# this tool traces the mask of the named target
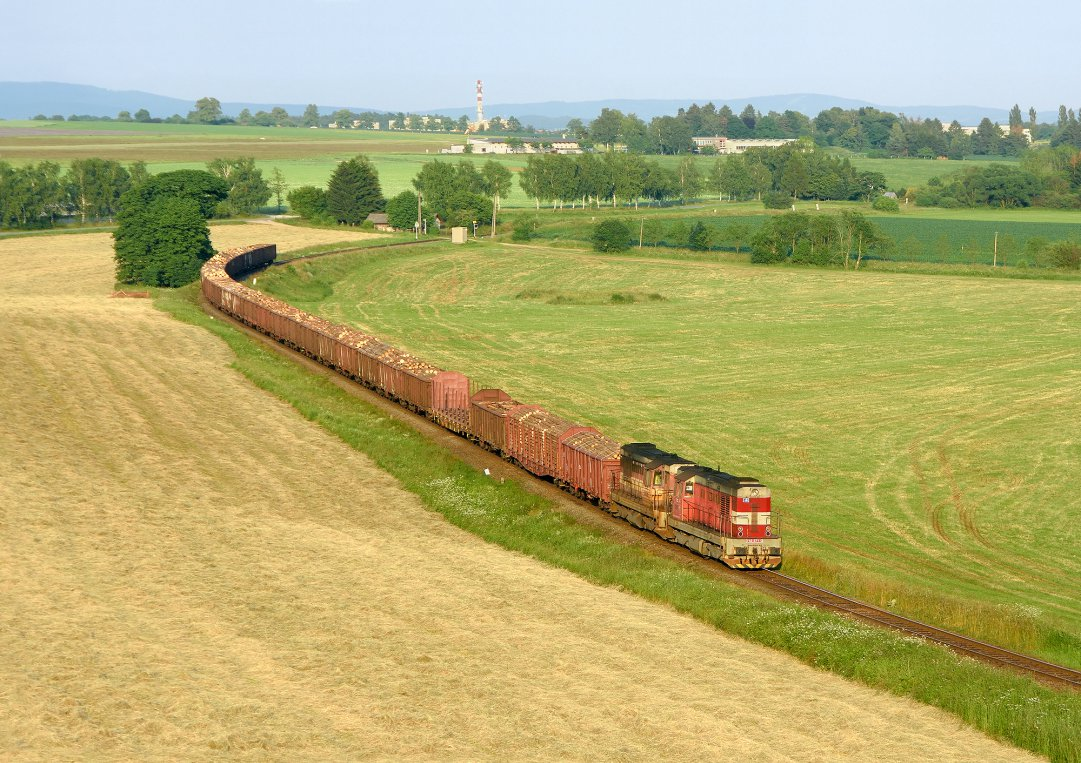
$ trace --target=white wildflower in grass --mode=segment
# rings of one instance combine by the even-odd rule
[[[1012,603],[997,606],[1005,616],[1016,621],[1034,621],[1039,619],[1042,615],[1042,610],[1038,607],[1031,605],[1019,603]]]
[[[485,501],[472,490],[463,485],[460,479],[452,476],[446,476],[428,482],[428,486],[435,491],[435,499],[441,507],[461,516],[481,516],[488,513],[488,508]]]

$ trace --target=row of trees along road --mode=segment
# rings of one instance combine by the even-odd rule
[[[149,176],[145,163],[137,162],[125,166],[116,161],[90,158],[73,160],[66,172],[55,162],[43,162],[16,167],[0,161],[0,227],[26,229],[49,227],[62,217],[77,216],[81,222],[113,218],[116,214],[120,197],[126,191],[145,182]]]
[[[632,203],[636,208],[642,200],[655,203],[698,198],[704,190],[732,200],[759,198],[771,191],[785,193],[788,197],[824,200],[846,200],[867,199],[881,194],[886,187],[886,178],[882,173],[856,170],[847,158],[839,158],[822,151],[809,142],[801,141],[774,148],[753,150],[744,154],[716,159],[708,173],[701,173],[699,162],[687,156],[674,168],[664,167],[656,161],[631,153],[582,154],[578,155],[532,154],[519,177],[520,188],[539,208],[542,203],[551,203],[553,207]]]
[[[88,158],[72,160],[66,172],[56,163],[44,162],[16,167],[0,161],[0,227],[26,229],[51,227],[61,218],[77,217],[80,223],[111,220],[117,216],[123,194],[146,183],[151,178],[144,162],[136,162],[126,165],[112,160]],[[254,213],[271,198],[272,186],[281,191],[284,187],[284,177],[275,169],[272,183],[266,182],[252,157],[241,157],[232,159],[216,159],[208,163],[207,171],[225,181],[227,193],[213,213],[219,217]]]

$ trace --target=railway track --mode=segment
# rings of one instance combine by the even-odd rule
[[[283,267],[295,263],[340,254],[364,251],[380,250],[390,248],[410,246],[414,247],[443,242],[449,240],[444,238],[428,238],[423,240],[411,241],[398,241],[368,246],[355,246],[336,249],[288,258],[275,259],[275,261],[266,266],[266,269]],[[246,276],[258,271],[251,271]]]
[[[636,529],[597,510],[594,505],[568,495],[550,482],[537,479],[524,482],[535,484],[539,492],[550,498],[562,497],[564,504],[576,518],[592,526],[601,527],[623,541],[646,547],[662,556],[682,561],[686,565],[743,586],[769,591],[789,599],[838,612],[887,628],[941,644],[957,652],[996,666],[1022,673],[1055,688],[1081,689],[1081,671],[1054,664],[965,637],[826,590],[775,571],[739,572],[693,554],[651,533]],[[525,472],[509,466],[497,456],[481,449],[422,416],[405,409],[264,334],[217,310],[204,300],[202,304],[207,311],[228,321],[241,331],[333,380],[340,386],[376,405],[385,413],[404,422],[426,435],[439,440],[466,461],[513,479],[525,476]]]
[[[761,575],[770,586],[787,592],[799,600],[807,601],[817,606],[851,616],[944,645],[959,653],[993,664],[1025,673],[1046,684],[1058,687],[1081,689],[1081,671],[1057,665],[982,642],[893,613],[804,582],[775,571],[763,571]]]

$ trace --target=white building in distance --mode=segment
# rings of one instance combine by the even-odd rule
[[[704,148],[712,148],[719,154],[741,154],[751,149],[758,148],[772,148],[795,142],[795,139],[769,139],[747,138],[728,138],[724,136],[705,136],[691,138],[697,152]]]

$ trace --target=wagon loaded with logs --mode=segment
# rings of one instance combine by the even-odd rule
[[[206,300],[226,314],[443,426],[579,497],[595,503],[639,527],[736,568],[775,569],[781,566],[781,540],[768,488],[753,478],[738,477],[699,465],[647,443],[621,444],[595,429],[564,418],[538,405],[522,403],[501,389],[473,389],[467,375],[440,368],[368,334],[306,312],[240,283],[238,279],[274,262],[276,246],[262,245],[221,252],[202,266],[201,287]]]

